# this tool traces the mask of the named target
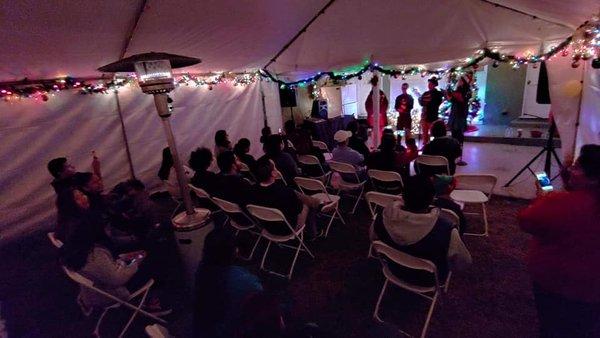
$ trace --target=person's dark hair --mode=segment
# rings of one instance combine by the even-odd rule
[[[237,331],[239,332],[239,337],[244,338],[258,338],[271,337],[276,338],[283,337],[284,329],[281,325],[281,321],[283,314],[281,304],[278,298],[271,294],[264,292],[259,292],[249,297],[244,303],[241,311],[240,326]]]
[[[267,157],[262,157],[257,161],[255,171],[255,176],[259,183],[265,182],[268,181],[271,176],[274,169],[274,166],[270,159],[266,158]]]
[[[580,154],[577,160],[587,178],[599,180],[600,178],[600,145],[592,144],[587,144],[582,146],[580,150]]]
[[[369,80],[371,81],[369,81],[372,86],[376,86],[378,83],[379,79],[377,75],[373,75],[373,77]]]
[[[277,134],[275,134],[267,137],[267,139],[265,143],[265,153],[270,157],[277,156],[282,151],[281,146],[283,140],[281,136]]]
[[[447,132],[445,123],[441,120],[435,120],[431,126],[431,135],[434,137],[442,137],[446,136]]]
[[[60,158],[55,158],[49,161],[47,165],[47,168],[51,175],[55,178],[59,178],[64,168],[64,166],[67,162],[67,159],[64,157],[58,157]]]
[[[217,156],[217,164],[222,174],[223,173],[229,173],[231,170],[235,162],[235,154],[231,151],[224,151]]]
[[[385,134],[382,136],[380,148],[382,152],[392,152],[395,150],[396,146],[396,142],[395,138],[393,134]]]
[[[405,141],[406,145],[409,146],[416,146],[416,139],[412,138],[407,138]]]
[[[404,185],[403,196],[405,209],[412,212],[416,212],[424,210],[432,203],[435,195],[435,190],[431,179],[423,175],[416,175],[410,177],[404,181]]]
[[[72,186],[81,190],[81,189],[85,189],[86,185],[90,182],[94,174],[90,172],[78,172],[73,175],[72,182]]]
[[[231,232],[226,229],[213,229],[205,238],[204,243],[202,263],[208,265],[228,266],[233,264],[236,253],[236,243],[235,238]]]
[[[433,84],[435,85],[433,86],[438,86],[438,79],[435,77],[430,77],[432,78],[428,79],[428,83],[429,82]]]
[[[268,126],[266,126],[262,128],[261,132],[261,136],[268,136],[272,134],[271,128]]]
[[[293,119],[289,120],[287,120],[284,124],[284,130],[286,134],[290,134],[294,132],[296,128],[296,127],[295,123]]]
[[[228,148],[230,146],[230,142],[228,139],[228,138],[227,134],[225,130],[218,130],[215,134],[215,143],[217,146],[224,147]]]
[[[245,138],[240,138],[234,147],[234,153],[239,156],[242,155],[247,154],[249,151],[251,143],[249,139]]]
[[[356,135],[358,131],[359,127],[358,121],[354,120],[352,120],[347,124],[346,129],[347,131],[351,131],[353,135]]]
[[[172,155],[169,147],[165,147],[162,152],[162,160],[160,168],[158,172],[158,176],[162,181],[169,180],[170,170],[172,168],[174,163]]]
[[[394,133],[395,132],[391,129],[389,128],[384,128],[383,131],[383,133],[381,134],[386,135],[393,135]]]
[[[191,168],[195,171],[206,171],[210,165],[213,157],[212,153],[209,149],[202,147],[204,148],[198,148],[191,153],[188,163]]]

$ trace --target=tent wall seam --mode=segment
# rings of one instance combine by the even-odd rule
[[[119,92],[115,90],[115,96],[116,106],[118,113],[121,126],[121,130],[124,143],[129,167],[131,178],[135,179],[135,173],[129,144],[125,125],[122,111],[119,96]]]

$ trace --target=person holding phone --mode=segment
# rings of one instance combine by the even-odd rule
[[[600,145],[587,144],[581,148],[580,155],[576,162],[565,169],[562,174],[565,190],[546,192],[536,180],[539,196],[532,204],[520,212],[518,218],[521,229],[532,235],[529,254],[527,259],[533,282],[533,292],[540,322],[541,337],[600,337],[600,222]]]

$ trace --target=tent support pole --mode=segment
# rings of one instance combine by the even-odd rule
[[[121,129],[124,143],[130,171],[131,178],[135,179],[135,173],[132,160],[129,144],[123,117],[118,91],[115,91],[115,97],[117,109],[121,126]]]
[[[264,123],[264,127],[267,127],[268,125],[267,111],[266,110],[265,97],[262,82],[263,82],[262,78],[260,78],[259,83],[259,87],[261,98],[262,107],[263,113]]]
[[[581,92],[579,96],[579,101],[576,120],[575,123],[575,128],[574,139],[572,147],[572,151],[571,153],[574,159],[577,152],[577,139],[579,131],[580,119],[581,112],[582,106],[583,92],[584,88],[583,86],[585,79],[585,74],[588,61],[585,62],[582,62],[582,74],[580,82],[582,87]]]
[[[320,16],[325,13],[326,9],[330,7],[336,0],[329,0],[325,5],[306,25],[302,27],[300,31],[285,45],[282,48],[263,68],[264,70],[273,63],[277,61],[275,60],[288,49],[302,34],[306,32],[310,25]]]
[[[487,4],[500,8],[504,9],[523,15],[531,17],[532,19],[536,19],[549,23],[570,29],[571,29],[575,28],[562,23],[542,18],[532,14],[504,5],[488,0],[479,0]]]
[[[127,35],[120,53],[119,58],[120,60],[124,57],[133,38],[133,36],[136,30],[147,3],[147,0],[142,0],[139,7],[130,30]]]

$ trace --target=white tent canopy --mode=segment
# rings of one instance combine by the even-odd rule
[[[191,73],[254,71],[264,66],[327,4],[329,0],[242,0],[168,1],[164,0],[114,1],[26,1],[0,1],[0,23],[3,45],[0,49],[0,82],[46,79],[68,76],[80,78],[102,76],[97,68],[125,56],[152,51],[202,58],[202,64],[182,70]],[[367,58],[384,65],[447,63],[468,57],[482,47],[498,48],[500,52],[521,55],[528,51],[536,53],[542,48],[570,36],[577,27],[600,10],[597,0],[564,1],[558,0],[494,0],[499,6],[480,0],[337,0],[267,69],[292,79],[324,71],[360,64]],[[54,220],[54,197],[45,163],[54,157],[65,156],[82,171],[89,171],[90,151],[96,150],[102,162],[106,189],[129,177],[123,132],[127,133],[135,175],[151,187],[156,185],[161,150],[166,144],[151,98],[132,88],[123,88],[118,93],[121,115],[117,108],[117,94],[83,96],[74,91],[63,91],[45,102],[26,99],[13,103],[0,102],[0,133],[4,146],[0,148],[0,160],[3,164],[0,176],[0,235],[5,239],[50,225]],[[184,162],[191,150],[198,146],[212,147],[212,134],[218,129],[226,129],[234,141],[242,137],[251,138],[254,154],[259,153],[258,138],[265,117],[272,128],[281,127],[281,113],[276,85],[270,81],[241,86],[222,84],[213,89],[180,87],[173,92],[174,104],[173,127]],[[592,113],[599,104],[598,76],[587,73],[583,106],[588,107],[581,121],[598,121]],[[588,133],[577,137],[590,141],[599,137]],[[572,104],[559,107],[561,112],[572,113]],[[585,73],[580,69],[572,76],[583,78]],[[570,65],[564,61],[562,71],[570,70]],[[561,94],[560,82],[553,92]]]
[[[243,71],[263,67],[329,0],[270,0],[248,1],[229,0],[185,1],[146,0],[137,27],[133,28],[142,1],[107,1],[97,2],[52,0],[41,2],[36,1],[0,2],[0,28],[3,33],[5,47],[1,49],[0,81],[49,78],[68,75],[77,77],[98,76],[97,68],[118,59],[133,29],[125,56],[151,51],[160,51],[201,58],[204,62],[188,70],[192,72]],[[597,0],[562,1],[558,0],[493,0],[499,4],[536,16],[539,20],[481,0],[406,0],[401,2],[393,0],[336,0],[277,61],[272,67],[277,73],[320,71],[357,64],[372,56],[379,63],[391,65],[436,62],[468,57],[481,47],[498,47],[501,52],[512,53],[537,52],[544,41],[563,39],[573,33],[574,29],[600,10]]]

